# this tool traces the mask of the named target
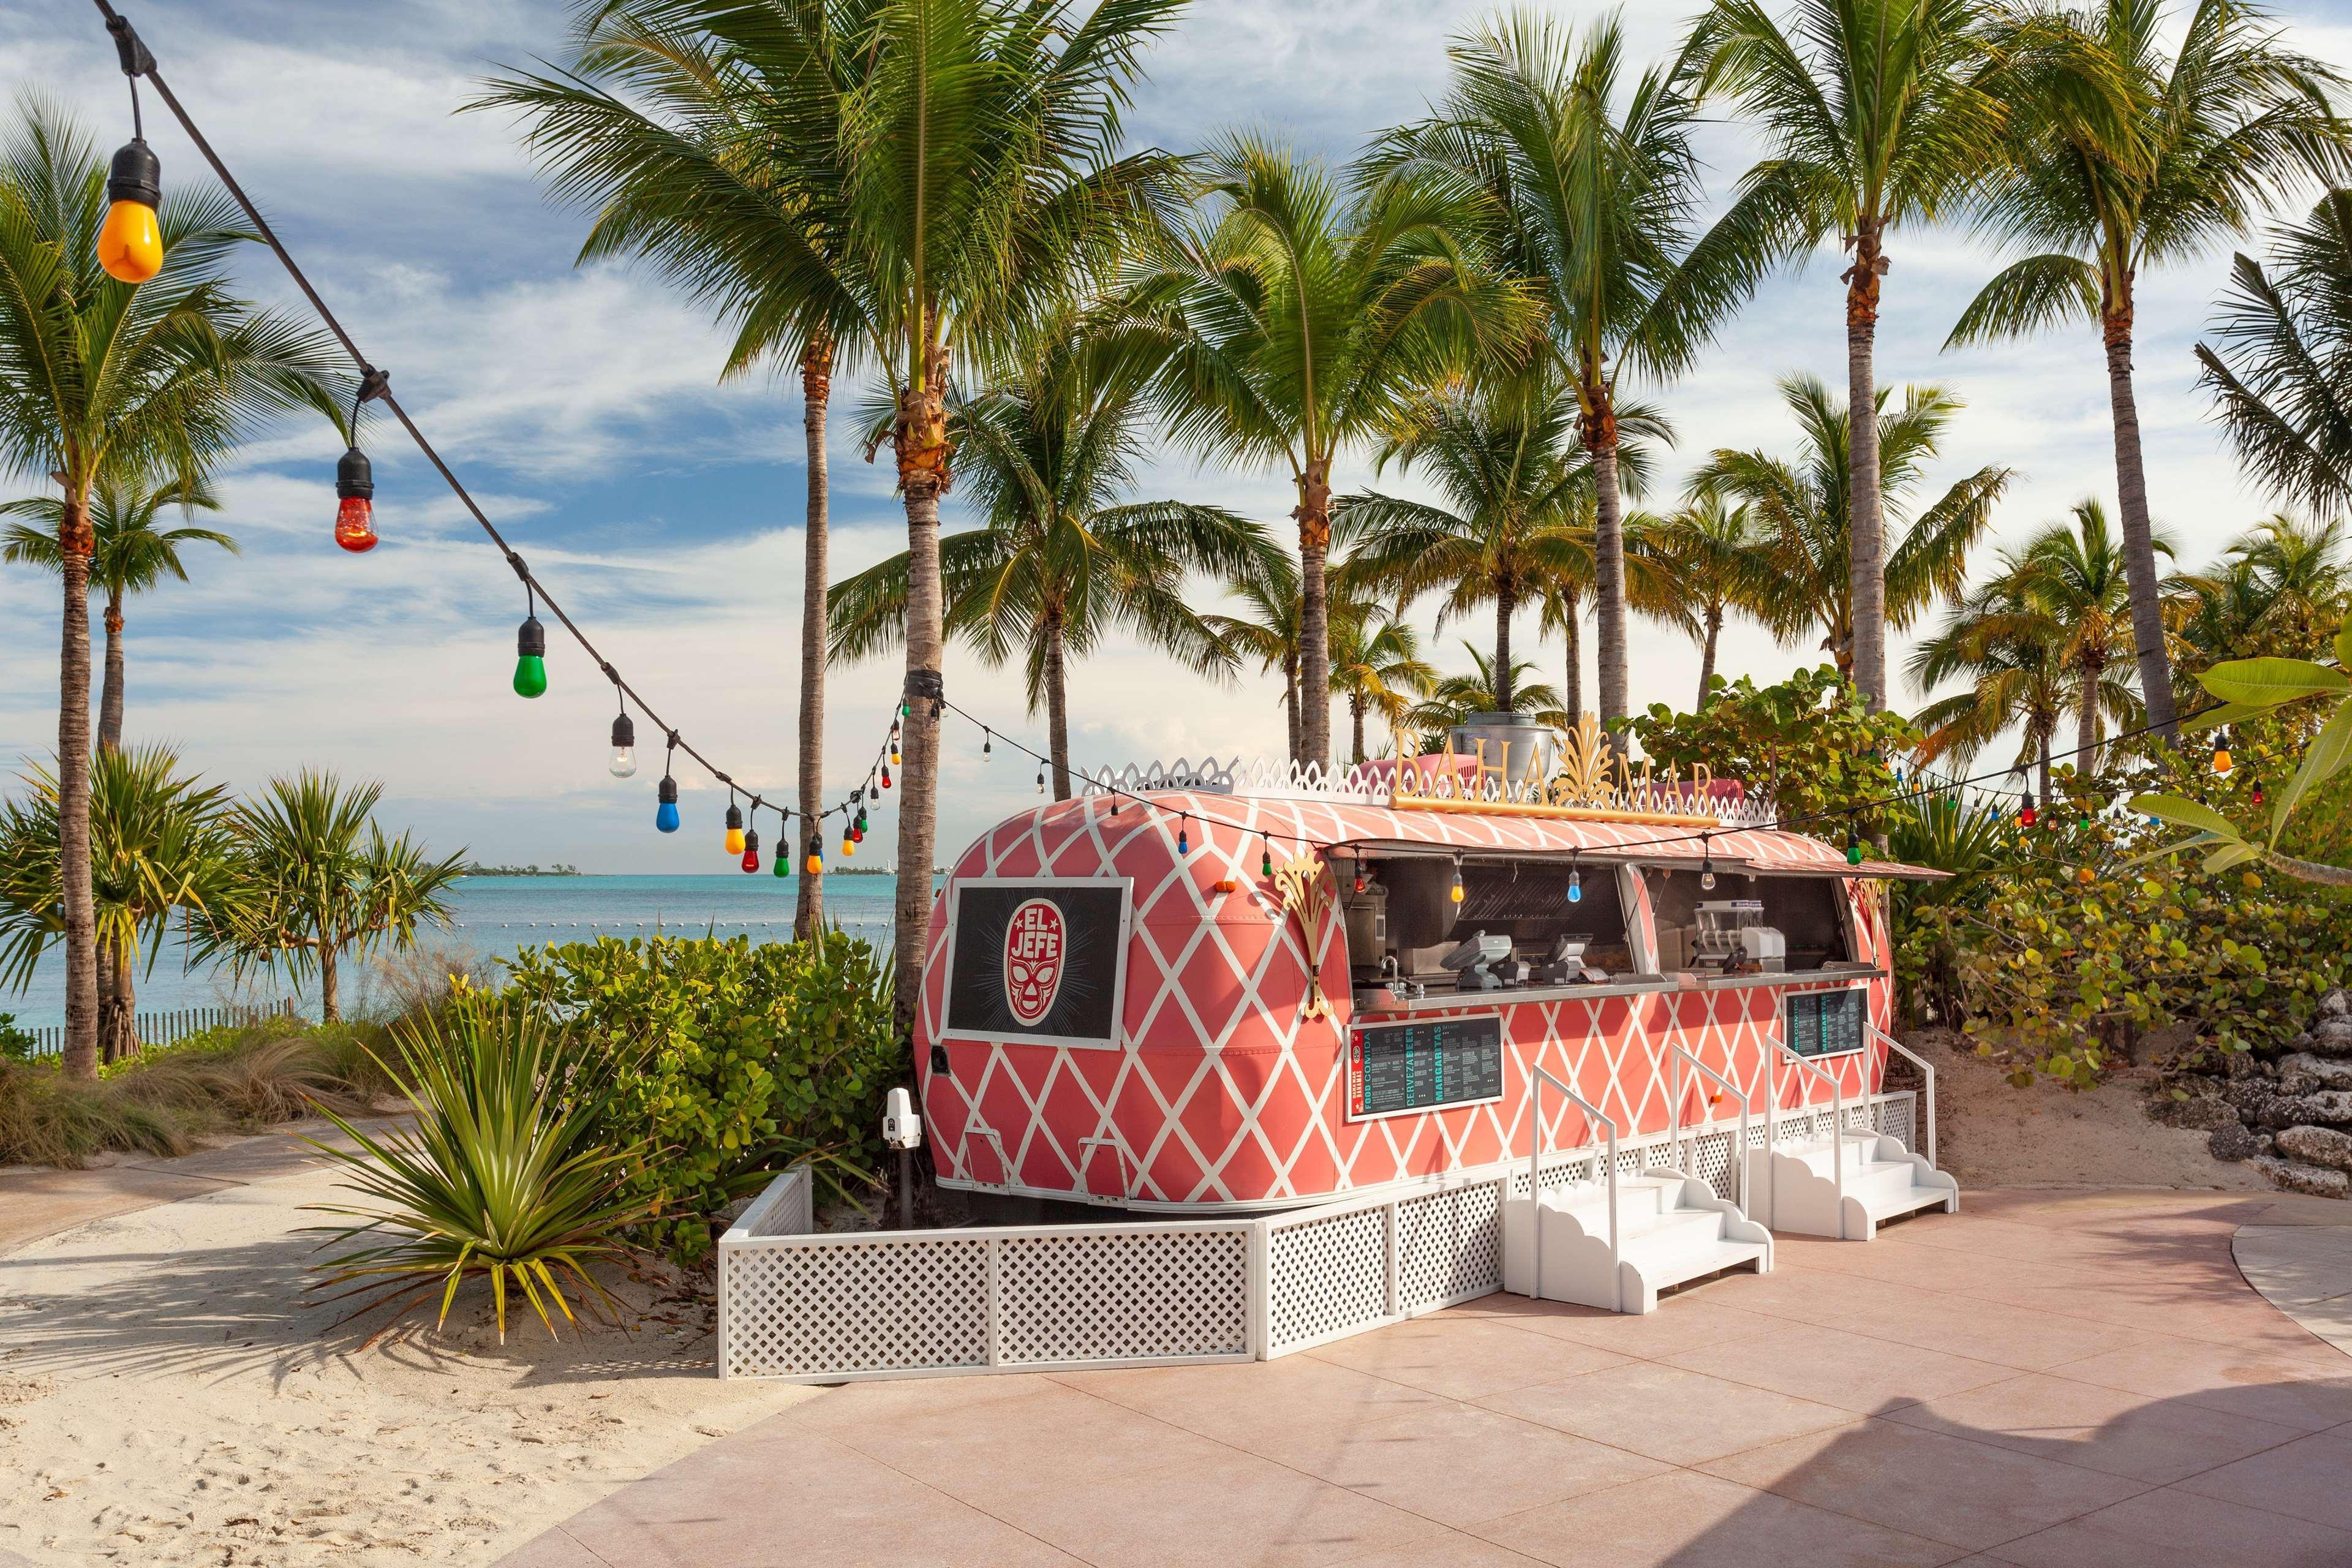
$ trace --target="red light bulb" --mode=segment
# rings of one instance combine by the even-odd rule
[[[740,869],[746,873],[756,873],[760,868],[760,859],[756,850],[747,848],[740,859]]]
[[[362,553],[373,549],[379,541],[372,521],[372,501],[366,498],[353,497],[340,501],[334,526],[334,542],[346,552]]]

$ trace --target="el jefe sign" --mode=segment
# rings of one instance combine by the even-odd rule
[[[1479,740],[1472,752],[1419,756],[1397,768],[1391,802],[1398,807],[1570,819],[1600,819],[1692,826],[1716,826],[1717,817],[1672,807],[1703,806],[1712,798],[1712,771],[1698,763],[1685,781],[1672,765],[1660,779],[1646,758],[1636,766],[1587,713],[1570,730],[1528,731],[1525,742]],[[1558,763],[1547,771],[1513,753],[1516,746],[1557,747]],[[1406,756],[1404,735],[1398,734],[1398,755]]]
[[[955,879],[950,888],[949,967],[945,1033],[951,1038],[1033,1045],[1112,1047],[1118,1041],[1131,909],[1132,883],[1119,878],[979,877]]]
[[[1003,942],[1003,971],[1006,1004],[1013,1017],[1024,1026],[1034,1026],[1050,1013],[1062,979],[1067,932],[1059,908],[1048,899],[1032,898],[1014,910]]]

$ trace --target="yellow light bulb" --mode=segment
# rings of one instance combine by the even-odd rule
[[[731,827],[727,830],[725,840],[726,853],[739,856],[743,852],[745,846],[744,831],[740,827]]]
[[[105,272],[121,281],[136,286],[155,277],[163,263],[163,252],[155,207],[136,201],[118,200],[112,203],[97,240],[97,257]]]
[[[2231,771],[2233,763],[2231,753],[2226,749],[2217,748],[2213,753],[2212,765],[2213,772],[2218,775],[2226,774]]]

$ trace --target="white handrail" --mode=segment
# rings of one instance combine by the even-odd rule
[[[1924,1074],[1926,1089],[1925,1152],[1929,1165],[1937,1165],[1937,1135],[1936,1087],[1937,1068],[1923,1057],[1873,1024],[1867,1026],[1871,1035],[1892,1050],[1898,1052],[1919,1068]]]
[[[1673,1100],[1670,1122],[1669,1148],[1675,1151],[1675,1158],[1680,1162],[1680,1138],[1683,1095],[1682,1064],[1685,1059],[1727,1092],[1739,1097],[1739,1139],[1736,1182],[1736,1199],[1744,1215],[1747,1212],[1746,1194],[1746,1157],[1751,1145],[1749,1128],[1752,1098],[1725,1075],[1709,1067],[1686,1047],[1677,1043],[1671,1046],[1673,1067]],[[1696,1178],[1696,1139],[1693,1140],[1693,1154],[1686,1173]]]
[[[1838,1239],[1847,1239],[1843,1199],[1843,1151],[1844,1131],[1842,1082],[1838,1076],[1793,1050],[1782,1038],[1772,1039],[1777,1053],[1767,1076],[1771,1087],[1768,1112],[1768,1146],[1777,1146],[1778,1058],[1781,1055],[1806,1071],[1828,1080],[1832,1091],[1832,1156],[1834,1193],[1838,1215]]]
[[[1571,1086],[1530,1062],[1528,1097],[1530,1119],[1530,1222],[1533,1238],[1533,1267],[1530,1299],[1541,1300],[1542,1232],[1539,1156],[1544,1133],[1540,1100],[1540,1085],[1548,1081],[1585,1112],[1589,1121],[1598,1121],[1606,1131],[1606,1177],[1613,1310],[1623,1311],[1620,1249],[1617,1161],[1618,1130],[1615,1121],[1580,1096]]]

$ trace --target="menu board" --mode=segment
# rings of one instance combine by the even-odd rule
[[[1790,994],[1785,996],[1785,1039],[1790,1048],[1801,1057],[1832,1056],[1859,1051],[1864,1046],[1864,993],[1858,989]]]
[[[1503,1096],[1501,1015],[1486,1015],[1355,1026],[1349,1032],[1349,1120],[1361,1120],[1427,1110],[1434,1107],[1497,1100]]]

